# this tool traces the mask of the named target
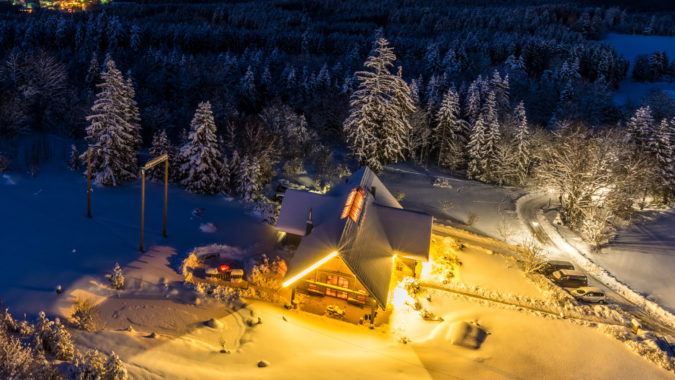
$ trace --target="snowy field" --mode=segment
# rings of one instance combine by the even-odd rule
[[[641,99],[647,95],[653,89],[661,89],[675,99],[675,83],[659,82],[637,82],[632,79],[632,70],[635,60],[638,55],[650,54],[656,51],[664,51],[671,60],[675,55],[675,37],[669,36],[656,36],[634,35],[610,33],[601,41],[611,46],[627,59],[631,65],[628,72],[627,78],[621,82],[620,87],[614,94],[614,102],[620,105],[639,105]]]
[[[598,263],[648,297],[675,313],[675,210],[664,213],[652,213],[650,218],[645,217],[636,224],[626,229],[620,230],[617,236],[610,245],[598,253],[592,254],[592,258]]]
[[[117,188],[94,188],[92,196],[92,220],[86,217],[86,179],[58,163],[54,162],[43,167],[35,178],[22,174],[8,173],[0,178],[0,208],[4,216],[0,219],[0,238],[4,268],[0,277],[0,297],[16,316],[25,313],[34,315],[41,310],[55,314],[55,305],[60,297],[54,292],[57,285],[62,285],[66,293],[75,282],[91,277],[97,279],[110,272],[116,261],[124,266],[139,258],[140,181]],[[150,183],[146,189],[145,247],[147,251],[159,250],[169,252],[170,260],[181,258],[193,247],[215,243],[237,246],[263,252],[274,244],[274,230],[249,213],[240,203],[227,201],[221,196],[206,197],[192,194],[173,186],[169,187],[168,214],[168,238],[162,238],[162,217],[163,185]]]

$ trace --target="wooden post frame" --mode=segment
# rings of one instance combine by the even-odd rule
[[[143,242],[144,230],[144,218],[145,196],[145,177],[146,171],[163,162],[165,163],[164,168],[164,200],[163,223],[163,236],[167,238],[167,209],[168,187],[168,167],[169,163],[167,153],[151,160],[145,164],[141,171],[142,180],[141,199],[141,210],[140,233],[140,245],[139,249],[142,253],[144,250]]]

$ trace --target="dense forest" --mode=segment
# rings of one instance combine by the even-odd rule
[[[626,220],[636,204],[671,202],[675,179],[672,160],[675,102],[659,91],[648,96],[637,110],[617,107],[611,97],[623,79],[660,80],[675,77],[675,61],[656,51],[629,70],[629,62],[601,40],[608,32],[675,36],[675,13],[667,11],[668,2],[655,2],[650,6],[614,6],[597,0],[592,7],[585,2],[521,1],[519,7],[504,1],[455,1],[255,0],[251,1],[153,2],[119,3],[73,14],[39,10],[27,14],[7,4],[0,7],[0,133],[3,141],[2,167],[11,167],[13,138],[28,133],[52,133],[73,139],[72,167],[80,167],[85,144],[100,146],[102,136],[126,148],[93,154],[97,181],[111,186],[137,177],[137,149],[149,148],[152,155],[167,153],[178,163],[172,170],[172,179],[190,190],[205,193],[227,192],[255,202],[271,195],[274,178],[309,171],[320,190],[361,163],[378,170],[389,163],[407,159],[421,165],[436,165],[484,182],[515,186],[553,186],[560,192],[567,223],[598,243],[609,237],[617,216]],[[121,121],[113,133],[106,129],[112,116]]]

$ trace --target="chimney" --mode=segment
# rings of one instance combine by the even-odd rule
[[[305,236],[309,235],[311,232],[313,228],[312,214],[312,210],[311,208],[309,209],[308,218],[306,222],[306,229]]]

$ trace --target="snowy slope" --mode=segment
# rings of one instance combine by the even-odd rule
[[[85,276],[94,276],[100,278],[111,270],[116,261],[124,266],[139,257],[140,195],[140,181],[117,188],[94,188],[92,196],[92,219],[86,218],[86,179],[65,168],[59,162],[42,167],[38,176],[34,178],[21,174],[7,173],[0,182],[0,208],[4,216],[0,219],[0,240],[4,267],[0,282],[0,298],[15,314],[22,313],[36,314],[40,310],[52,311],[51,306],[58,298],[53,289],[60,283],[67,292],[70,285]],[[209,197],[192,194],[173,186],[169,188],[168,215],[168,238],[161,237],[163,192],[162,185],[153,183],[146,188],[145,248],[150,250],[157,244],[182,257],[193,246],[217,243],[245,247],[257,245],[261,251],[270,248],[274,241],[273,229],[248,213],[240,203],[226,201],[220,196]],[[213,225],[205,232],[199,227],[209,223]]]

